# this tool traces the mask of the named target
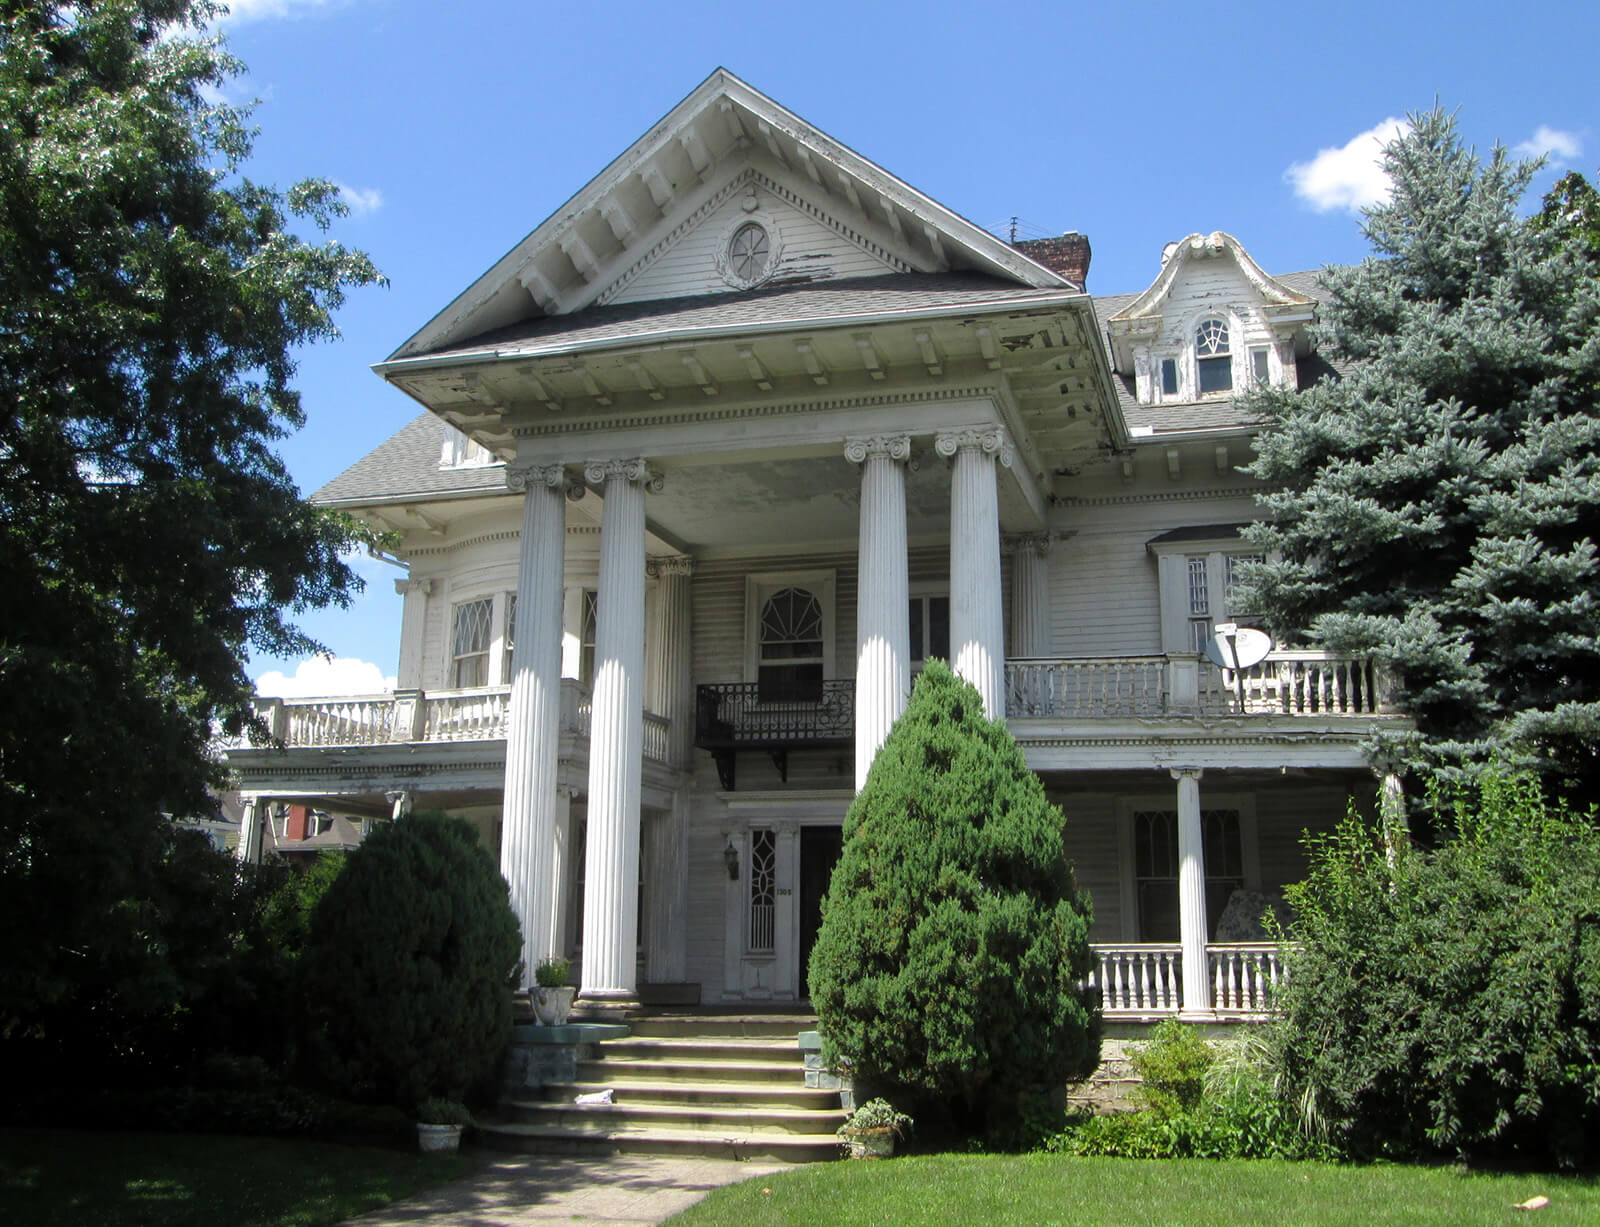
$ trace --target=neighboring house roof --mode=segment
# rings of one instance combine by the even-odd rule
[[[488,356],[517,357],[663,339],[670,335],[716,331],[743,332],[769,327],[846,327],[853,317],[988,307],[1057,300],[1075,293],[1065,286],[1030,288],[995,277],[974,273],[894,274],[594,307],[569,315],[534,318],[499,328],[426,355],[423,361],[446,361]],[[380,370],[407,363],[403,360],[379,364]]]
[[[504,465],[465,466],[441,469],[440,462],[443,442],[449,426],[441,419],[425,411],[389,439],[312,494],[311,501],[323,505],[390,499],[460,496],[505,489]]]

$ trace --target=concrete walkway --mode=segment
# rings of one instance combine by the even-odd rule
[[[441,1227],[516,1227],[553,1222],[597,1224],[656,1224],[695,1203],[716,1187],[792,1168],[789,1164],[772,1161],[626,1155],[583,1157],[508,1155],[491,1159],[476,1175],[348,1221],[363,1227],[397,1227],[420,1224]]]

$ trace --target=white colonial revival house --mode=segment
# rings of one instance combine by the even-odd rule
[[[321,812],[356,821],[439,807],[474,821],[509,881],[530,967],[551,952],[578,958],[583,1000],[724,1003],[797,1001],[844,815],[925,659],[944,656],[1006,721],[1067,820],[1079,880],[1090,892],[1108,1016],[1232,1018],[1261,1011],[1277,968],[1258,921],[1265,903],[1302,874],[1301,832],[1326,828],[1381,789],[1362,741],[1399,721],[1370,662],[1286,649],[1236,673],[1201,655],[1218,623],[1249,620],[1233,584],[1254,509],[1250,437],[1234,395],[1252,382],[1302,385],[1326,371],[1306,340],[1317,307],[1314,274],[1266,275],[1229,234],[1196,234],[1151,253],[1152,284],[1140,294],[1091,298],[1083,236],[1010,243],[984,232],[720,69],[375,369],[424,412],[314,496],[393,534],[407,570],[397,691],[365,697],[262,701],[279,747],[230,754],[248,808],[241,855],[255,856],[291,813]]]

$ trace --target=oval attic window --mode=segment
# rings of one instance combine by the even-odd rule
[[[770,250],[770,240],[765,228],[756,222],[746,222],[736,230],[729,241],[728,254],[728,268],[734,279],[747,285],[752,285],[761,280],[766,273]]]

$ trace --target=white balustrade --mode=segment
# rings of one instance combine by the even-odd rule
[[[1220,669],[1202,661],[1199,667],[1200,709],[1206,715],[1239,714],[1242,679],[1243,713],[1305,717],[1363,717],[1388,712],[1386,689],[1377,666],[1369,658],[1339,657],[1318,650],[1286,649],[1273,652],[1259,664],[1242,671]],[[1012,659],[1006,665],[1006,711],[1011,717],[1084,718],[1144,717],[1192,713],[1193,708],[1174,700],[1175,689],[1171,675],[1175,662],[1161,655],[1108,658]]]
[[[1142,657],[1012,660],[1006,666],[1006,712],[1013,717],[1043,716],[1073,718],[1161,715],[1165,708],[1165,657]]]
[[[1212,980],[1212,1006],[1218,1012],[1258,1014],[1271,1012],[1275,1007],[1276,994],[1285,977],[1279,945],[1272,943],[1208,944],[1207,951]]]
[[[1089,982],[1101,989],[1103,1011],[1107,1016],[1118,1015],[1176,1014],[1180,1006],[1182,949],[1175,943],[1108,945],[1096,944],[1091,947],[1098,960]]]
[[[491,740],[504,738],[510,687],[501,687],[429,693],[426,698],[425,741]]]
[[[646,711],[643,716],[643,732],[642,751],[644,759],[657,762],[667,762],[669,753],[670,722],[667,718]]]
[[[285,744],[301,746],[326,746],[382,744],[389,740],[394,716],[394,699],[389,695],[312,699],[283,699]]]

